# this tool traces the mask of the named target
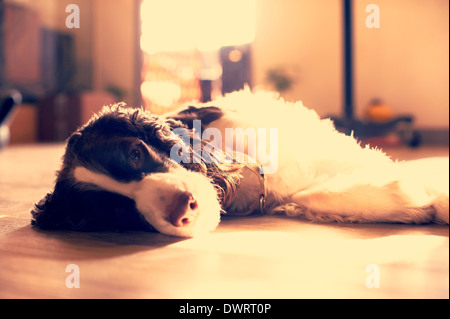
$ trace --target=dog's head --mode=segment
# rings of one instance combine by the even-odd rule
[[[32,224],[43,229],[95,230],[128,229],[154,229],[165,234],[189,237],[215,229],[219,221],[221,210],[228,206],[234,195],[238,182],[239,170],[238,165],[194,160],[195,154],[193,146],[182,144],[190,149],[190,158],[179,163],[170,157],[175,146],[184,143],[179,135],[173,134],[174,128],[186,128],[193,141],[196,137],[181,121],[172,119],[163,119],[139,109],[127,108],[121,105],[110,106],[106,107],[86,124],[71,135],[67,141],[62,167],[57,174],[57,178],[54,190],[37,203],[32,211]],[[199,145],[205,144],[200,140]]]

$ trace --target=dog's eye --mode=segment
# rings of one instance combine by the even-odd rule
[[[138,164],[140,161],[142,157],[141,150],[138,148],[136,148],[132,150],[130,155],[130,159],[134,164]]]

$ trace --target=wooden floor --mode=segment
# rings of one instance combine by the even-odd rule
[[[407,298],[449,298],[449,226],[427,225],[421,226],[380,224],[374,225],[321,225],[284,217],[253,217],[224,219],[216,232],[203,238],[184,240],[153,233],[134,232],[118,233],[89,233],[38,231],[30,227],[30,207],[51,189],[64,147],[59,145],[12,146],[0,151],[0,298]],[[436,148],[425,148],[417,150],[402,149],[387,151],[396,158],[409,159],[427,156],[448,156],[448,149]]]

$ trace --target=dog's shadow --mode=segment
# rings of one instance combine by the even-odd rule
[[[54,230],[43,230],[27,225],[3,235],[0,249],[15,254],[23,254],[42,258],[63,259],[94,259],[115,257],[127,255],[145,251],[152,251],[160,249],[184,240],[186,238],[181,238],[169,236],[158,233],[138,231],[105,232],[85,232]]]

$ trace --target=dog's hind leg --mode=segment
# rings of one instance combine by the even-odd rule
[[[363,172],[357,174],[336,176],[328,181],[308,190],[299,191],[291,196],[288,203],[274,209],[275,214],[284,210],[287,215],[301,215],[312,221],[323,222],[388,222],[411,223],[419,224],[432,222],[449,224],[449,203],[448,190],[442,190],[431,187],[429,183],[424,183],[417,176],[397,175],[384,180],[374,174]],[[394,170],[401,173],[398,166]]]
[[[361,223],[384,222],[415,223],[415,224],[432,222],[435,216],[434,208],[430,205],[420,206],[409,205],[407,201],[397,192],[399,188],[397,184],[393,183],[381,189],[366,185],[355,186],[342,192],[328,192],[330,191],[317,192],[299,193],[292,196],[292,202],[284,206],[287,214],[291,216],[302,215],[310,220],[318,222],[338,222]],[[283,207],[279,207],[275,209],[280,212]]]

